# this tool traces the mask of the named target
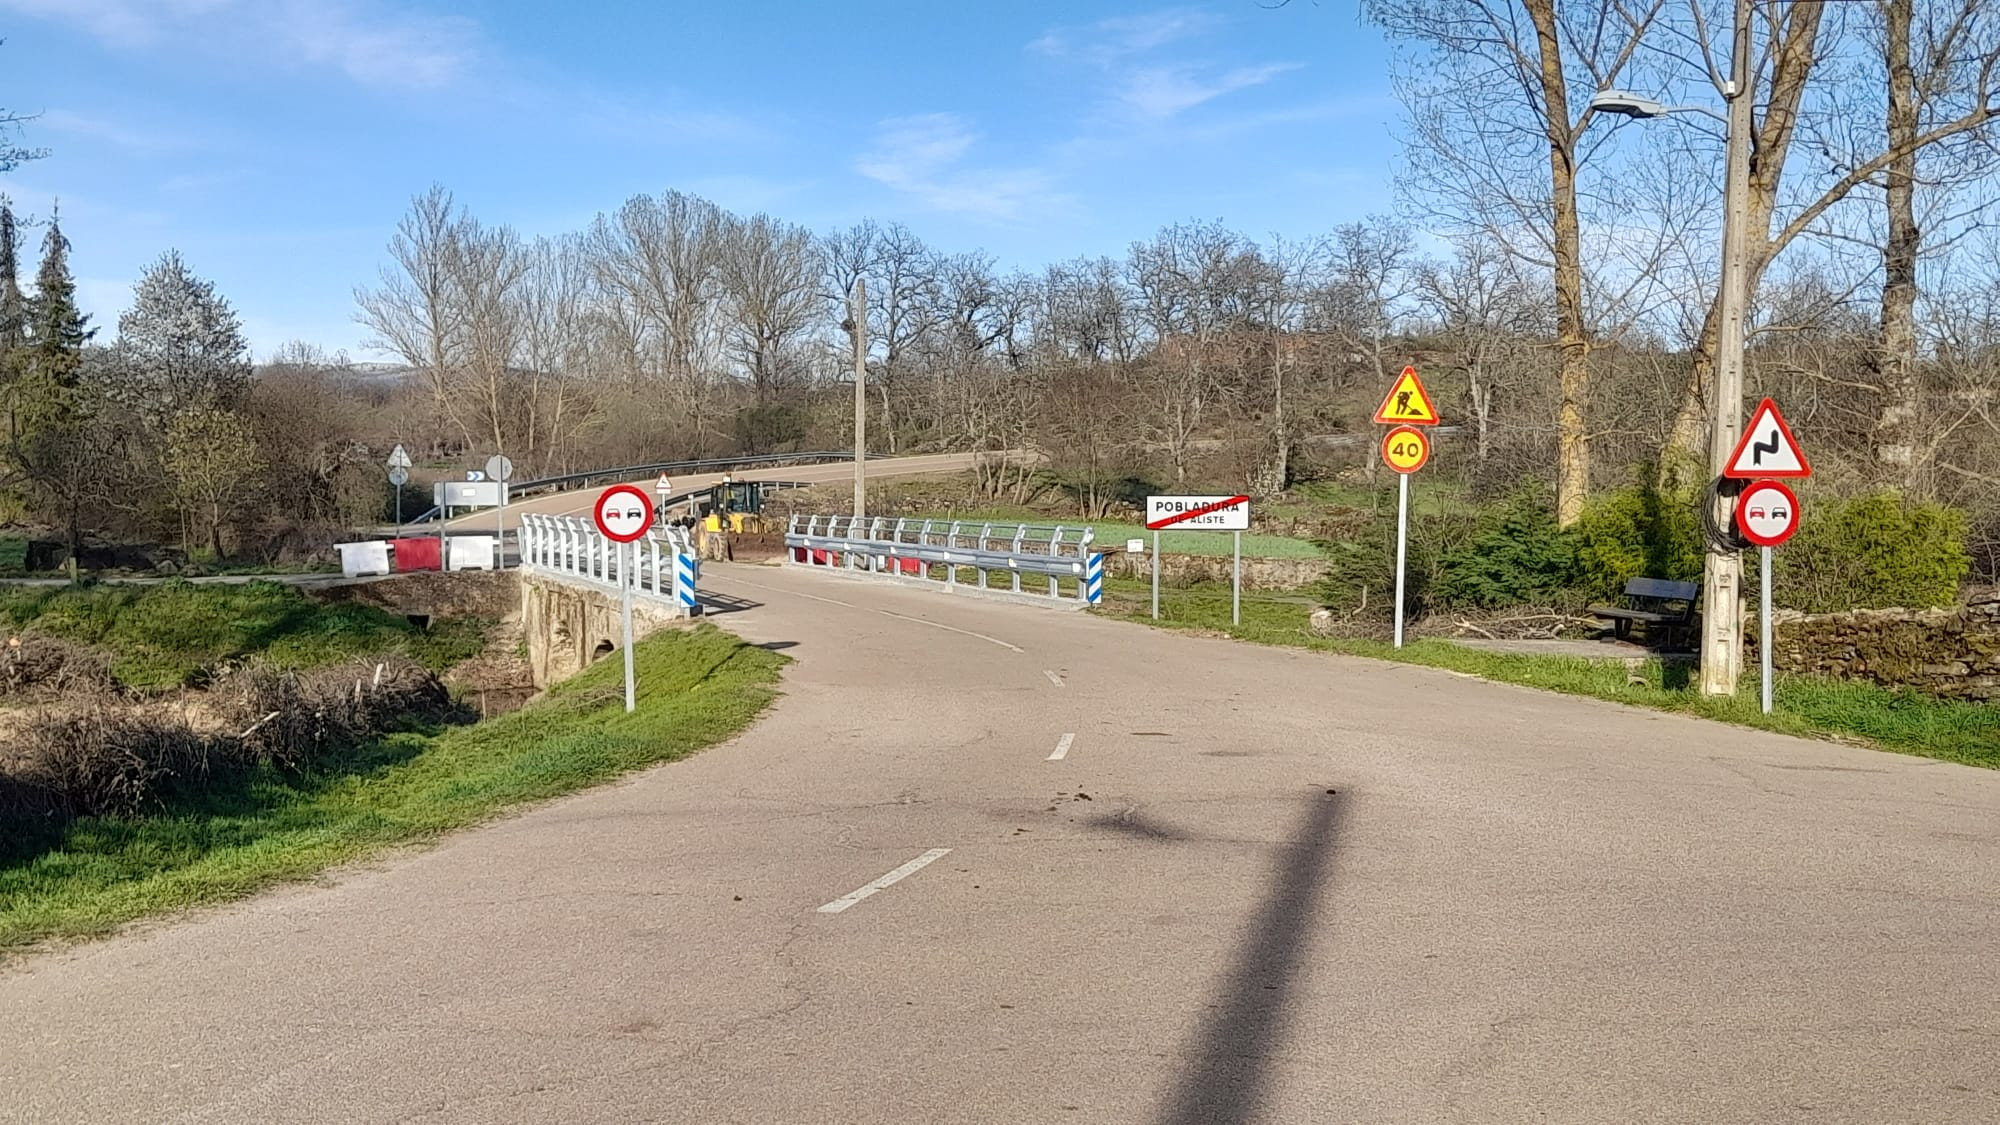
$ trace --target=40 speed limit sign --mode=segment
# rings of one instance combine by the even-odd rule
[[[1425,431],[1409,426],[1402,426],[1390,430],[1384,437],[1381,448],[1382,458],[1388,466],[1399,473],[1408,474],[1418,471],[1427,463],[1431,450],[1430,441]]]

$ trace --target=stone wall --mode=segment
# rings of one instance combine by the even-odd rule
[[[518,572],[521,623],[528,650],[528,661],[537,688],[563,681],[595,660],[616,651],[622,639],[621,600],[615,591],[543,578],[528,572]],[[691,624],[693,619],[679,617],[665,604],[649,598],[633,599],[633,632],[636,641],[662,628]]]
[[[1251,590],[1289,590],[1315,583],[1326,574],[1328,563],[1323,559],[1274,559],[1245,557],[1242,561],[1243,588]],[[1183,588],[1201,581],[1228,585],[1231,579],[1231,556],[1196,556],[1163,552],[1161,556],[1162,585]],[[1131,554],[1119,549],[1106,551],[1105,568],[1108,576],[1151,580],[1150,553]],[[1122,544],[1105,544],[1110,547]]]
[[[1819,616],[1779,612],[1774,622],[1777,640],[1773,653],[1774,666],[1780,671],[1915,688],[1935,695],[1979,701],[2000,701],[2000,594],[1989,593],[1963,607],[1927,610],[1864,610]]]

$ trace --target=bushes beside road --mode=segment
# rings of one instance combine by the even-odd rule
[[[557,796],[651,764],[676,759],[741,732],[775,696],[774,684],[785,658],[705,626],[657,634],[635,646],[640,709],[629,715],[623,709],[621,660],[602,660],[521,710],[480,724],[391,734],[363,745],[331,767],[306,753],[297,766],[278,768],[279,749],[311,750],[311,730],[295,729],[269,734],[270,759],[253,766],[242,785],[136,816],[96,815],[74,820],[46,849],[0,861],[0,950],[48,938],[96,934],[139,916],[245,894],[276,881],[298,878],[394,844],[427,839],[522,802]],[[256,707],[269,702],[268,694],[252,693]]]

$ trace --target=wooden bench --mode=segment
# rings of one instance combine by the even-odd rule
[[[1589,613],[1612,622],[1613,634],[1620,639],[1630,639],[1634,623],[1643,626],[1646,641],[1652,647],[1675,648],[1691,639],[1700,589],[1700,584],[1641,577],[1630,580],[1624,589],[1625,607],[1591,606]]]

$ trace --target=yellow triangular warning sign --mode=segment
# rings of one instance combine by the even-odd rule
[[[1439,416],[1413,366],[1407,365],[1373,417],[1376,423],[1403,425],[1435,425],[1439,423]]]

